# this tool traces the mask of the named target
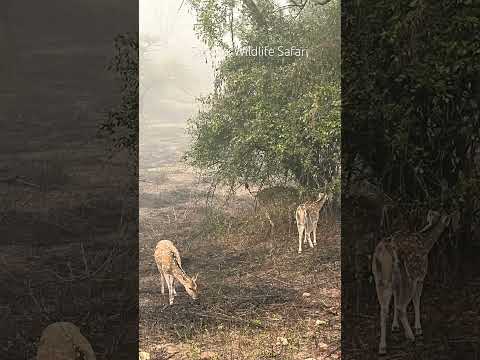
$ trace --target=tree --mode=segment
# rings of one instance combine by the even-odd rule
[[[332,1],[326,6],[319,6],[313,2],[302,4],[301,11],[288,7],[281,7],[269,0],[236,2],[231,0],[218,1],[204,0],[192,0],[191,4],[197,13],[198,22],[197,33],[211,49],[221,49],[226,53],[216,72],[215,89],[210,95],[201,99],[202,109],[189,123],[189,132],[194,140],[186,156],[187,162],[208,174],[214,183],[234,187],[247,183],[263,187],[291,181],[306,189],[333,188],[339,193],[340,143],[340,42],[339,1]],[[309,55],[296,57],[278,56],[251,57],[239,55],[239,50],[249,47],[267,47],[276,50],[276,55],[281,55],[277,47],[307,49]]]
[[[2,2],[0,14],[0,50],[2,54],[2,58],[0,60],[0,71],[4,84],[10,82],[15,86],[15,78],[17,54],[15,35],[12,26],[12,21],[11,17],[13,4],[13,0],[6,0]]]
[[[138,94],[139,82],[138,72],[139,66],[139,60],[138,53],[139,49],[138,40],[138,34],[130,33],[119,35],[115,40],[115,47],[116,53],[110,65],[109,69],[116,74],[120,82],[121,98],[120,105],[109,112],[107,120],[101,125],[101,129],[111,135],[115,147],[119,149],[127,149],[130,154],[137,156],[138,152],[138,137],[139,125],[138,120],[139,98]]]
[[[479,83],[480,67],[478,56],[480,49],[480,20],[478,7],[467,1],[441,1],[435,2],[411,1],[408,6],[403,2],[377,1],[366,0],[360,5],[348,2],[342,9],[345,36],[342,40],[343,53],[342,64],[342,88],[346,90],[342,116],[344,142],[342,150],[344,171],[348,172],[359,155],[372,170],[375,180],[387,194],[412,208],[427,207],[462,210],[464,236],[461,245],[465,250],[472,242],[470,227],[478,218],[480,186],[480,164],[478,155],[480,151]]]

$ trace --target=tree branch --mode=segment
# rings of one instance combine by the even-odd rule
[[[266,22],[264,17],[258,7],[253,0],[242,0],[243,4],[247,7],[252,16],[259,26],[264,27],[266,27]]]

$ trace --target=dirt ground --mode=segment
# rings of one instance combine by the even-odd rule
[[[301,255],[297,254],[297,235],[295,226],[279,226],[272,239],[260,215],[254,213],[252,200],[247,193],[238,193],[226,203],[224,193],[218,191],[207,207],[208,185],[197,178],[191,169],[186,168],[179,160],[186,142],[182,129],[173,125],[149,130],[148,136],[156,138],[155,142],[141,141],[140,172],[140,350],[151,353],[151,359],[256,359],[340,359],[340,223],[334,216],[322,219],[318,229],[319,237],[318,246],[313,249],[307,247]],[[161,239],[169,239],[175,243],[180,252],[184,269],[189,275],[199,274],[197,282],[201,293],[197,303],[190,299],[180,284],[177,288],[178,295],[173,306],[168,306],[168,296],[161,294],[159,276],[153,257],[155,245]]]
[[[2,126],[0,146],[0,271],[1,294],[0,299],[0,358],[6,360],[35,359],[40,334],[51,322],[68,321],[75,323],[92,344],[98,359],[127,359],[137,352],[137,225],[137,196],[129,191],[136,179],[128,171],[126,159],[120,155],[108,158],[109,141],[99,136],[99,125],[103,113],[116,103],[112,98],[112,83],[98,79],[98,88],[90,89],[97,79],[109,78],[105,70],[111,46],[109,42],[98,49],[83,48],[81,52],[55,43],[46,48],[32,44],[33,50],[26,46],[20,57],[21,70],[16,90],[0,90],[0,122]],[[86,71],[71,74],[77,62],[84,62]]]

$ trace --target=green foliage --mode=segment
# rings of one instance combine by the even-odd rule
[[[215,90],[208,96],[201,99],[203,109],[189,123],[189,132],[194,139],[186,157],[188,163],[206,172],[214,182],[234,187],[244,182],[263,187],[292,181],[298,185],[307,189],[328,187],[339,190],[334,184],[339,181],[340,145],[340,17],[339,1],[334,1],[324,6],[310,4],[300,13],[279,10],[272,1],[262,0],[255,3],[258,11],[231,0],[218,1],[194,0],[192,4],[197,13],[198,21],[197,31],[199,35],[210,47],[223,49],[225,56],[216,71]],[[294,47],[308,49],[308,56],[298,57],[251,57],[239,55],[238,49],[248,47],[267,47],[277,49],[278,45],[286,48]],[[243,0],[242,4],[251,3]]]
[[[433,2],[419,1],[401,2],[367,0],[358,5],[349,2],[342,8],[344,32],[350,36],[342,39],[344,55],[342,69],[343,82],[341,87],[347,91],[342,117],[344,137],[347,141],[343,145],[344,169],[350,168],[356,154],[360,154],[367,164],[373,168],[385,191],[404,201],[448,206],[457,205],[465,206],[480,195],[479,178],[480,122],[478,109],[480,38],[480,16],[479,8],[466,1],[439,1]]]
[[[139,60],[138,53],[139,49],[138,42],[138,34],[134,33],[125,34],[117,36],[115,40],[115,55],[108,69],[115,73],[120,83],[121,89],[121,101],[119,106],[113,110],[109,112],[107,120],[101,125],[101,129],[109,134],[112,137],[115,148],[126,149],[135,157],[138,152],[138,132],[139,128],[138,123],[138,100],[139,98],[138,93],[139,83],[138,78]]]

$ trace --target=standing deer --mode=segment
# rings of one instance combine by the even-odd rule
[[[420,320],[420,300],[428,266],[428,254],[445,230],[451,224],[451,216],[430,210],[427,216],[427,225],[417,233],[398,232],[389,237],[382,240],[376,247],[372,259],[372,270],[375,281],[378,300],[380,304],[380,325],[381,329],[379,349],[379,354],[386,354],[387,350],[386,341],[386,323],[392,294],[394,298],[394,315],[392,325],[392,331],[399,331],[399,318],[404,329],[406,338],[413,341],[415,337],[409,324],[406,310],[409,303],[413,300],[415,316],[414,330],[417,336],[423,335]]]
[[[158,242],[155,251],[154,256],[157,267],[160,273],[161,281],[161,291],[164,295],[164,287],[166,281],[169,293],[169,304],[173,305],[174,296],[176,296],[175,283],[175,279],[183,285],[186,291],[192,299],[196,300],[198,297],[198,291],[196,282],[198,274],[191,278],[186,274],[181,265],[181,260],[179,252],[170,240],[162,240]]]
[[[319,218],[319,214],[324,205],[328,198],[327,194],[319,193],[317,200],[312,202],[307,202],[299,205],[295,213],[295,215],[299,237],[299,243],[298,254],[302,253],[302,238],[304,243],[308,243],[311,249],[317,244],[316,237],[316,229]],[[313,244],[311,238],[311,233],[313,233]]]

